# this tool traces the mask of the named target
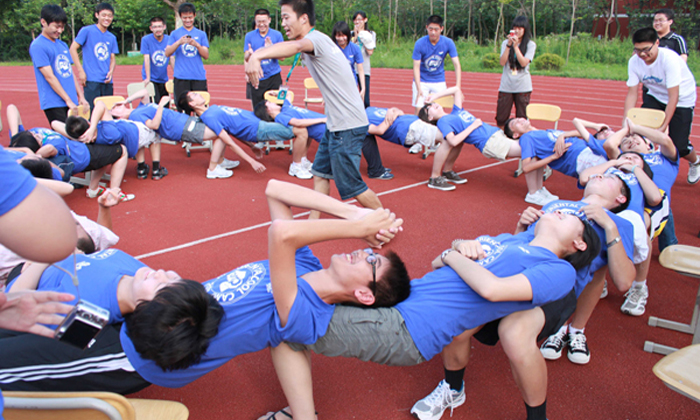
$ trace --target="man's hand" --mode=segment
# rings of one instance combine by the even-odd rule
[[[79,69],[78,72],[78,80],[81,85],[84,86],[86,85],[86,74],[84,70],[83,69]]]
[[[525,228],[535,223],[545,213],[541,210],[537,209],[533,207],[528,207],[523,211],[517,225]]]
[[[166,96],[162,96],[159,103],[159,107],[166,107],[171,100],[170,96],[168,95],[164,95]]]
[[[581,208],[581,211],[585,214],[586,218],[597,223],[600,226],[607,231],[608,230],[616,227],[616,223],[612,220],[603,207],[597,204],[589,204]],[[601,238],[601,240],[605,240],[605,238]]]
[[[396,217],[396,215],[387,209],[380,208],[372,211],[363,216],[360,220],[363,230],[363,240],[368,243],[371,247],[379,248],[394,237],[395,233],[401,230],[401,226],[404,220]]]
[[[98,204],[102,207],[106,208],[110,208],[118,204],[119,204],[119,196],[120,190],[116,189],[108,188],[103,194],[99,196],[98,200]]]
[[[66,105],[69,109],[71,111],[76,110],[77,108],[76,104],[69,99],[70,100],[66,101]]]
[[[113,72],[111,69],[107,74],[105,78],[104,83],[110,83],[112,80],[113,76]]]
[[[183,35],[178,41],[178,45],[180,45],[180,46],[186,43],[189,43],[189,40],[193,39],[188,35]]]
[[[89,109],[90,107],[89,103],[87,101],[84,97],[80,97],[79,100],[79,106],[81,106],[85,109]]]
[[[563,155],[565,150],[566,150],[566,140],[564,136],[563,135],[559,135],[555,143],[553,150],[556,153],[560,156]]]
[[[71,311],[72,306],[60,303],[73,300],[75,296],[65,293],[51,292],[24,291],[22,292],[0,293],[0,327],[17,331],[27,332],[52,338],[54,331],[40,324],[57,325],[65,318],[58,314],[66,314]]]
[[[474,121],[470,126],[472,127],[472,131],[483,125],[483,121],[480,119],[478,118],[474,120]]]
[[[245,72],[251,85],[256,89],[259,87],[259,79],[263,76],[263,72],[260,61],[253,53],[246,62],[245,65]]]
[[[269,46],[273,45],[273,43],[270,37],[268,35],[265,39],[265,47],[269,47]]]
[[[453,248],[458,252],[468,258],[472,260],[478,260],[484,258],[486,254],[483,249],[481,243],[475,240],[464,240],[453,244]]]
[[[555,148],[553,155],[555,156],[555,159],[559,159],[568,149],[571,145],[573,143],[564,143],[564,145],[563,149],[564,150]]]
[[[78,140],[84,143],[91,143],[95,141],[96,139],[96,127],[90,127],[82,134]]]
[[[250,164],[255,171],[257,173],[261,173],[265,171],[266,169],[266,167],[261,163],[256,161],[252,161]]]

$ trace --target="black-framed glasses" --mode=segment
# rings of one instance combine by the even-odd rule
[[[646,48],[633,48],[634,53],[638,55],[644,54],[648,54],[654,46],[654,44],[652,44],[652,45]]]
[[[368,254],[366,260],[372,267],[372,278],[373,276],[372,290],[373,294],[376,294],[376,268],[378,260],[378,257],[371,248],[367,248],[362,251]]]

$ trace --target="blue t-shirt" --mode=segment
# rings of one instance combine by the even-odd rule
[[[53,73],[74,104],[78,103],[77,93],[72,70],[73,61],[70,55],[68,46],[60,39],[53,42],[41,34],[31,43],[29,51],[32,59],[40,102],[40,106],[42,110],[54,108],[67,107],[66,103],[53,89],[46,80],[44,76],[40,71],[39,68],[50,66]]]
[[[326,118],[325,115],[303,108],[297,107],[290,104],[288,100],[285,100],[280,113],[275,118],[275,122],[279,123],[287,127],[290,127],[289,123],[291,119],[309,119]],[[326,131],[326,123],[320,123],[307,127],[309,138],[313,139],[320,142]]]
[[[357,74],[355,68],[355,64],[364,63],[364,59],[360,47],[356,44],[349,42],[344,49],[340,48],[343,53],[348,61],[352,69],[353,77],[357,78]]]
[[[104,83],[110,68],[110,64],[111,54],[119,54],[117,39],[110,31],[103,32],[95,25],[86,26],[81,29],[75,39],[76,42],[82,46],[83,58],[83,67],[88,81],[95,82]]]
[[[169,63],[169,58],[165,54],[165,49],[169,44],[169,35],[164,34],[162,40],[158,41],[152,33],[143,37],[141,41],[141,47],[140,52],[141,54],[150,56],[150,81],[157,83],[166,83],[168,80],[167,68]],[[145,65],[142,68],[142,78],[145,79],[147,75],[146,76]]]
[[[152,383],[167,387],[181,387],[226,363],[236,356],[276,346],[284,341],[306,344],[312,344],[327,331],[335,306],[324,302],[301,276],[307,273],[322,269],[320,263],[307,246],[296,252],[296,268],[298,292],[285,327],[281,327],[277,313],[271,287],[269,265],[267,260],[247,264],[204,283],[206,289],[222,306],[225,312],[220,324],[217,335],[212,339],[206,352],[198,363],[185,369],[165,372],[152,361],[142,359],[136,351],[129,337],[127,327],[121,329],[121,340],[122,346],[131,364],[142,377]]]
[[[116,120],[114,121],[99,121],[97,128],[97,136],[95,144],[123,144],[127,147],[128,156],[131,158],[135,156],[139,147],[139,131],[137,126],[131,122],[123,120]]]
[[[122,322],[124,318],[120,310],[117,295],[117,287],[122,277],[126,275],[133,276],[139,268],[145,267],[146,265],[120,250],[112,249],[102,251],[87,255],[83,254],[76,254],[76,264],[72,255],[54,264],[71,273],[76,269],[79,286],[76,288],[70,275],[52,266],[48,267],[41,276],[36,290],[70,293],[75,296],[75,300],[65,303],[72,305],[77,303],[78,297],[102,308],[109,310],[110,314],[109,319],[110,324]],[[16,279],[7,285],[10,291]],[[50,329],[57,326],[49,325]]]
[[[547,249],[528,245],[529,237],[523,234],[517,235],[504,234],[496,237],[483,236],[478,238],[487,256],[477,262],[497,276],[504,277],[520,274],[525,275],[530,282],[533,294],[533,301],[524,301],[490,302],[479,295],[470,287],[449,267],[439,269],[411,282],[411,294],[406,300],[396,305],[396,309],[401,313],[413,340],[423,357],[427,360],[440,353],[445,345],[449,344],[454,337],[467,330],[500,318],[514,312],[530,309],[563,298],[574,288],[576,273],[572,266]],[[436,329],[435,324],[442,327]]]
[[[587,144],[588,146],[594,154],[607,158],[608,158],[607,153],[604,148],[605,140],[600,140],[596,138],[590,133]]]
[[[75,174],[83,172],[90,162],[91,156],[89,149],[84,143],[72,140],[54,132],[53,134],[45,137],[42,144],[45,145],[51,145],[57,150],[57,155],[69,157],[74,163],[73,174]]]
[[[197,48],[186,43],[184,43],[177,48],[173,54],[175,56],[174,77],[183,80],[206,80],[206,73],[203,65],[202,58]],[[172,32],[168,41],[168,45],[174,44],[185,35],[189,35],[203,47],[209,47],[208,39],[206,33],[194,27],[189,31],[183,26]]]
[[[189,118],[187,114],[177,112],[164,108],[162,114],[161,123],[159,127],[156,131],[162,138],[174,141],[181,141],[185,126]],[[158,105],[152,103],[148,104],[140,103],[138,107],[130,113],[129,120],[140,122],[144,124],[149,120],[154,119],[158,109]]]
[[[37,184],[36,181],[27,170],[20,166],[10,154],[0,146],[0,216],[2,216],[17,206],[33,191]]]
[[[521,159],[533,158],[542,159],[549,157],[554,153],[554,146],[558,136],[564,132],[562,130],[537,130],[528,132],[521,135],[519,141],[521,148]],[[566,143],[572,144],[560,158],[548,163],[551,168],[571,177],[578,178],[577,167],[577,161],[579,154],[587,148],[587,144],[583,139],[572,137],[566,139]]]
[[[476,119],[471,113],[455,105],[451,113],[440,118],[437,123],[437,127],[445,138],[451,133],[457,135],[469,127]],[[481,125],[470,133],[464,141],[464,143],[472,144],[482,152],[489,138],[500,129],[499,128],[491,126],[483,122]]]
[[[643,221],[644,215],[645,201],[644,192],[636,176],[633,174],[625,172],[613,167],[608,169],[605,173],[608,174],[614,174],[621,178],[625,183],[630,191],[630,198],[627,209],[639,214]]]
[[[601,250],[599,254],[588,267],[580,268],[577,272],[575,290],[577,297],[579,296],[585,287],[591,280],[595,272],[599,269],[608,265],[607,246],[606,236],[604,229],[591,220],[590,222],[598,235],[601,243]],[[634,230],[632,224],[628,221],[606,210],[606,212],[616,224],[623,245],[628,258],[633,262],[634,240]],[[549,203],[541,209],[546,213],[551,213],[557,211],[564,213],[578,213],[580,209],[589,204],[582,201],[575,201],[557,200]],[[534,229],[536,222],[528,227],[527,233],[534,239]]]
[[[458,58],[457,50],[453,40],[442,35],[435,46],[431,43],[427,35],[416,41],[411,59],[421,61],[420,68],[420,81],[432,83],[441,82],[445,82],[444,62],[445,56],[449,54],[451,58]]]
[[[279,43],[284,41],[282,34],[279,31],[269,28],[265,37],[262,37],[258,28],[246,34],[244,41],[244,52],[249,50],[249,45],[255,51],[265,47],[265,39],[269,38],[273,44]],[[274,75],[280,73],[281,69],[277,59],[266,59],[261,61],[261,67],[263,71],[263,77],[259,80],[265,80]]]
[[[204,123],[218,135],[223,129],[232,136],[242,141],[257,142],[257,132],[260,121],[253,112],[236,108],[225,106],[211,105],[200,117]]]
[[[650,167],[654,175],[654,181],[659,188],[667,194],[669,201],[671,198],[671,189],[675,181],[679,171],[679,161],[678,154],[675,161],[670,160],[659,151],[655,151],[641,155]]]
[[[10,156],[16,161],[26,156],[27,154],[21,151],[17,150],[5,150],[6,153]],[[59,181],[63,181],[62,176],[58,168],[51,166],[52,175],[52,179]]]
[[[392,124],[381,137],[385,140],[400,145],[405,145],[405,141],[411,125],[419,118],[414,115],[401,115],[396,118]],[[377,126],[383,123],[386,117],[387,108],[369,107],[365,109],[369,123]]]

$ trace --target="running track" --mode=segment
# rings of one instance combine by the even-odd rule
[[[313,182],[292,179],[285,173],[292,158],[285,152],[273,152],[263,160],[268,170],[259,176],[243,163],[230,180],[206,180],[204,176],[209,153],[195,151],[190,159],[178,146],[164,146],[162,161],[171,174],[159,182],[135,179],[135,162],[130,162],[122,189],[138,197],[113,209],[114,229],[121,237],[119,247],[154,267],[171,269],[201,282],[250,261],[266,258],[266,227],[269,219],[263,193],[267,179],[276,178],[310,186]],[[651,328],[646,323],[649,314],[687,322],[698,281],[669,272],[653,262],[649,278],[651,294],[646,315],[636,319],[618,312],[624,296],[613,288],[608,298],[600,303],[586,330],[593,358],[587,366],[575,366],[565,359],[549,363],[549,417],[561,419],[679,419],[700,418],[700,406],[666,388],[650,371],[661,356],[642,352],[645,339],[681,347],[690,344],[690,338],[679,333]],[[524,207],[525,180],[512,178],[515,162],[500,163],[485,159],[470,146],[465,146],[455,169],[466,173],[469,182],[448,193],[428,189],[425,185],[432,162],[406,153],[405,149],[379,141],[384,163],[398,176],[392,181],[368,180],[370,187],[380,194],[382,202],[406,220],[404,234],[390,245],[405,259],[413,278],[428,272],[430,261],[456,237],[465,238],[511,231]],[[418,367],[392,368],[348,359],[314,356],[315,397],[320,419],[409,419],[412,403],[431,392],[443,375],[439,357]],[[134,396],[178,400],[189,406],[192,419],[250,419],[286,405],[266,351],[241,356],[211,374],[183,388],[174,390],[152,386]],[[466,378],[467,403],[455,411],[454,419],[479,419],[524,418],[523,404],[502,350],[475,344]],[[573,79],[534,76],[532,102],[557,104],[564,110],[558,128],[569,129],[574,116],[619,127],[626,90],[624,82]],[[0,67],[0,101],[18,105],[27,127],[47,125],[40,109],[31,67]],[[674,191],[674,212],[679,242],[700,247],[697,188],[686,184],[687,165],[684,161]],[[371,89],[373,106],[397,106],[410,113],[411,70],[373,69]],[[466,96],[465,108],[488,123],[493,123],[499,74],[463,73],[462,86]],[[244,94],[244,79],[242,66],[207,66],[212,102],[250,109]],[[547,183],[548,189],[563,199],[578,199],[582,195],[570,179],[556,172]],[[127,83],[140,80],[140,66],[120,66],[116,71],[116,94],[125,94]],[[346,252],[362,245],[349,240],[312,247],[324,262],[335,252]],[[96,204],[78,191],[66,199],[71,209],[96,218]],[[295,70],[291,85],[299,105],[303,96],[302,79],[309,74],[304,68]],[[698,145],[700,129],[696,118],[692,139]],[[6,130],[0,137],[2,145],[9,143]]]

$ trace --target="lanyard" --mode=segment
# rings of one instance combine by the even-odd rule
[[[291,77],[292,73],[298,62],[301,56],[301,55],[300,51],[299,53],[295,54],[292,66],[287,76],[285,81],[285,85],[288,85],[288,82]],[[309,32],[309,33],[313,32],[316,28],[312,28]]]

